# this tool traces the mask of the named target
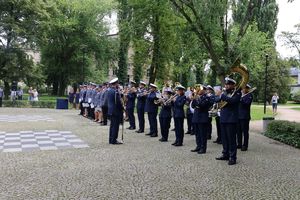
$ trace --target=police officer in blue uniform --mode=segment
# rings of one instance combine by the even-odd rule
[[[247,151],[248,147],[249,139],[249,123],[251,118],[250,111],[251,105],[253,98],[253,97],[252,93],[249,93],[249,89],[251,89],[251,87],[248,83],[245,88],[244,88],[242,92],[242,96],[240,100],[239,107],[239,117],[238,132],[237,136],[238,140],[237,139],[238,144],[237,148],[239,149],[240,147],[241,151]]]
[[[103,121],[101,125],[104,126],[108,125],[107,124],[108,114],[108,93],[110,89],[108,85],[108,83],[104,83],[104,86],[103,91],[101,97],[101,103],[102,109]]]
[[[126,98],[127,98],[126,109],[128,116],[130,126],[126,129],[132,130],[134,130],[136,129],[135,120],[134,111],[135,105],[135,101],[137,96],[136,92],[136,88],[132,85],[129,89],[129,91]],[[136,83],[132,81],[131,81],[131,83]]]
[[[118,77],[110,81],[111,87],[109,91],[108,89],[108,115],[110,116],[111,124],[110,122],[109,137],[109,144],[122,144],[121,142],[117,141],[118,136],[119,128],[120,123],[123,121],[123,104],[121,99],[121,95],[118,90],[119,85],[118,81]]]
[[[186,102],[186,95],[185,97],[184,92],[185,88],[183,86],[179,85],[176,87],[177,91],[177,95],[174,99],[174,104],[173,102],[174,109],[173,118],[174,116],[175,128],[176,141],[171,145],[177,146],[181,146],[183,145],[184,129],[184,116],[185,118],[184,110],[184,106]]]
[[[145,135],[149,135],[152,137],[156,137],[158,136],[157,123],[158,105],[153,102],[156,100],[157,100],[157,87],[156,85],[151,83],[150,86],[150,92],[147,97],[146,102],[146,104],[145,109],[148,114],[148,118],[150,126],[150,132],[147,134]]]
[[[195,93],[196,93],[192,102],[192,108],[194,108],[194,113],[192,121],[196,138],[196,145],[197,145],[195,149],[191,150],[193,152],[197,152],[200,154],[204,154],[206,153],[207,145],[207,132],[209,124],[209,118],[208,113],[209,109],[211,106],[211,102],[210,98],[206,93],[206,88],[200,85],[197,86]]]
[[[139,125],[139,130],[135,131],[138,133],[143,133],[144,131],[145,123],[145,119],[144,115],[145,111],[145,106],[147,97],[146,92],[147,92],[145,87],[146,85],[146,83],[142,81],[140,81],[139,88],[137,92],[137,105],[136,105],[138,117]]]
[[[172,92],[173,91],[169,88],[166,89],[165,89],[162,97],[159,101],[159,105],[161,105],[161,110],[159,115],[159,119],[161,131],[161,137],[159,140],[159,141],[164,142],[168,142],[169,130],[172,117],[172,102],[169,100],[171,96]]]
[[[227,165],[232,165],[236,164],[237,155],[236,132],[238,120],[238,109],[241,96],[241,92],[240,90],[236,90],[235,87],[236,81],[230,78],[226,78],[225,81],[225,87],[226,91],[220,95],[219,100],[221,100],[227,102],[227,103],[221,110],[220,116],[221,130],[223,150],[221,156],[216,158],[218,160],[229,160]]]

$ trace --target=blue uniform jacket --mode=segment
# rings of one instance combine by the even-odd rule
[[[194,111],[194,112],[192,120],[192,123],[208,123],[209,121],[209,117],[208,112],[212,104],[211,99],[210,97],[205,94],[203,94],[198,98],[193,100],[192,104],[192,108],[196,109]]]
[[[145,107],[147,96],[142,94],[147,90],[144,89],[140,90],[139,88],[137,95],[137,109],[140,110],[145,109]]]
[[[187,96],[184,95],[176,97],[176,99],[174,103],[174,112],[173,114],[175,118],[184,118],[185,114],[184,113],[184,106],[186,102],[186,97]]]
[[[220,123],[237,123],[238,121],[238,112],[239,104],[241,96],[241,92],[240,91],[236,91],[234,95],[231,97],[224,94],[222,94],[220,100],[226,101],[227,103],[227,105],[222,108],[220,114]],[[229,96],[231,94],[230,92]]]
[[[239,119],[251,119],[250,110],[251,104],[253,99],[253,95],[251,93],[243,97],[241,97],[239,105]]]
[[[121,96],[115,88],[111,88],[108,92],[107,94],[108,104],[108,115],[113,116],[120,116],[120,118],[123,114],[123,106],[121,100]]]
[[[145,112],[152,113],[157,113],[158,111],[158,105],[155,104],[154,101],[156,98],[157,100],[156,96],[156,92],[151,92],[147,97],[146,101]]]
[[[127,101],[126,108],[127,110],[134,109],[135,105],[136,95],[136,93],[128,93],[127,97]]]
[[[172,116],[172,105],[170,104],[168,105],[162,106],[159,116],[161,118],[171,118]]]

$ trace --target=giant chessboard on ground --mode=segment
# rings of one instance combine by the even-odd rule
[[[21,152],[41,150],[54,150],[72,148],[85,148],[89,146],[70,131],[47,130],[39,132],[29,131],[23,131],[12,133],[0,132],[0,152]]]
[[[51,118],[46,116],[36,115],[0,115],[0,122],[31,122],[46,121],[48,122],[55,121],[55,120]]]

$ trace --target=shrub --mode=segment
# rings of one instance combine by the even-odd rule
[[[4,102],[3,100],[3,106],[6,107],[11,107],[28,108],[55,108],[56,106],[56,102],[54,101],[24,101],[26,100],[20,101],[14,101],[14,102],[9,100],[5,100]]]
[[[282,120],[278,120],[270,122],[265,133],[265,135],[273,139],[298,148],[300,148],[300,123]]]
[[[292,95],[292,100],[298,103],[300,103],[300,91],[298,91]]]

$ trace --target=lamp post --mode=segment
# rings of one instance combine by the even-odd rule
[[[265,56],[266,60],[265,67],[265,79],[264,94],[264,114],[266,114],[266,108],[267,94],[267,78],[268,64],[268,59],[269,55],[267,53]]]

